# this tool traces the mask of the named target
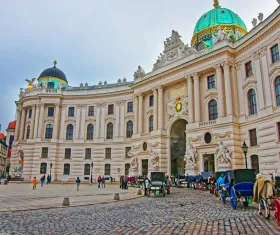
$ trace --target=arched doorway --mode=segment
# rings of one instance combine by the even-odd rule
[[[184,161],[184,157],[186,149],[186,132],[185,134],[186,129],[187,121],[182,119],[180,119],[174,123],[171,130],[170,134],[171,138],[171,174],[175,176],[179,174],[184,176],[185,166]]]

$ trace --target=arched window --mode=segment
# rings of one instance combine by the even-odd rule
[[[74,128],[72,124],[68,124],[70,125],[67,125],[66,134],[66,140],[73,140],[73,132]]]
[[[46,127],[45,135],[45,139],[52,139],[53,127],[53,125],[51,124],[47,124]]]
[[[113,122],[112,124],[111,122],[107,124],[107,139],[113,139]]]
[[[153,131],[153,116],[152,114],[149,118],[149,132]]]
[[[259,159],[258,155],[252,155],[251,158],[251,164],[253,170],[254,168],[256,172],[259,173]]]
[[[110,176],[109,175],[111,174],[110,169],[110,164],[105,164],[105,171],[104,175]]]
[[[127,124],[126,136],[127,138],[131,138],[133,134],[133,122],[132,121],[128,121]]]
[[[90,164],[85,164],[84,167],[84,175],[90,175]]]
[[[29,139],[30,137],[30,126],[28,124],[26,132],[26,139]]]
[[[128,175],[129,174],[130,164],[128,163],[126,164],[125,165],[125,175]]]
[[[48,82],[47,87],[47,89],[54,89],[54,82]]]
[[[218,117],[217,105],[217,101],[215,100],[211,100],[208,104],[209,118],[210,122],[212,120],[216,120]]]
[[[280,76],[276,78],[275,82],[275,86],[276,100],[276,105],[279,106],[280,106]]]
[[[63,174],[66,175],[70,175],[70,164],[66,163],[65,165],[64,163],[64,170]]]
[[[40,166],[40,174],[46,174],[47,172],[47,163],[41,163]]]
[[[89,124],[87,127],[87,140],[93,140],[94,132],[94,128],[93,124]]]
[[[256,93],[254,89],[250,89],[248,92],[247,96],[248,98],[248,105],[249,115],[252,115],[257,114],[257,106],[256,97]]]

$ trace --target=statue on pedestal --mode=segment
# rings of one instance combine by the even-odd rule
[[[221,141],[219,144],[219,145],[216,149],[216,160],[217,160],[219,164],[230,164],[231,162],[231,156],[230,158],[231,153],[225,144]]]

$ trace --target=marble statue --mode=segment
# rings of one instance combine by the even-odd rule
[[[145,76],[145,72],[143,68],[139,65],[137,71],[134,72],[134,79],[141,78]]]
[[[138,169],[138,160],[136,156],[134,157],[133,158],[131,162],[131,169],[135,169],[133,170]]]
[[[149,168],[152,170],[157,170],[159,167],[159,157],[158,153],[156,153],[152,148],[150,152],[149,164]]]
[[[196,162],[197,151],[196,150],[190,143],[189,139],[187,137],[186,148],[185,158],[186,162],[186,168],[191,168],[195,166]]]
[[[257,19],[255,18],[254,17],[252,23],[253,27],[256,27],[257,23]]]
[[[230,158],[231,153],[228,149],[226,145],[221,141],[219,144],[219,145],[216,149],[216,160],[217,160],[219,164],[230,164],[231,162],[231,156]]]

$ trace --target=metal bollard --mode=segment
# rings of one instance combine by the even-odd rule
[[[68,197],[65,197],[63,201],[62,206],[70,206],[70,201]]]
[[[120,200],[120,198],[119,193],[115,193],[114,198],[114,200]]]

